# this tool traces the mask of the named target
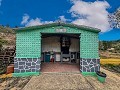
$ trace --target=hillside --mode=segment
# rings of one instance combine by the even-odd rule
[[[99,46],[100,54],[101,58],[120,58],[120,40],[115,40],[117,41],[101,41],[99,42]]]
[[[0,33],[9,33],[14,34],[15,33],[14,30],[9,27],[5,27],[1,25],[0,26]]]
[[[120,40],[115,40],[117,41],[99,41],[99,50],[104,50],[102,51],[107,50],[111,51],[110,50],[113,52],[119,52],[120,54]]]
[[[6,27],[0,26],[0,46],[6,47],[15,46],[15,31],[9,27]]]

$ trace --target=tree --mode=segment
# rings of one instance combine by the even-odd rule
[[[15,26],[15,28],[18,28],[18,26]]]
[[[6,27],[10,27],[9,23],[8,25],[7,23]]]
[[[111,27],[114,28],[120,28],[120,6],[114,13],[110,14],[109,14],[108,18],[109,16],[109,22]]]

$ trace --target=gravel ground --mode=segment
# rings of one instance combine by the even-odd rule
[[[32,77],[14,77],[10,78],[6,78],[2,79],[0,77],[0,90],[22,90],[27,83],[28,83],[31,78]]]
[[[33,76],[31,79],[23,89],[24,90],[120,90],[120,77],[117,75],[109,71],[102,68],[101,67],[101,71],[105,72],[107,74],[107,78],[105,83],[100,83],[97,79],[96,77],[88,76],[85,77],[78,73],[42,73],[41,75],[37,76]]]
[[[94,77],[85,77],[89,83],[93,86],[95,90],[120,90],[120,78],[117,74],[116,76],[116,73],[112,72],[109,71],[102,68],[101,67],[101,71],[105,72],[107,75],[106,82],[104,83],[100,83],[96,80],[98,79]]]
[[[0,90],[120,90],[120,78],[116,73],[112,72],[109,71],[102,68],[101,67],[101,71],[105,72],[107,75],[106,82],[104,83],[100,83],[97,79],[96,77],[88,76],[83,77],[85,76],[83,76],[79,73],[73,72],[75,73],[66,72],[68,73],[42,73],[42,74],[38,76],[26,77],[12,78],[4,79],[0,79]]]

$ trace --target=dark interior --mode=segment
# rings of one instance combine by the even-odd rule
[[[42,37],[43,38],[51,37],[55,36],[60,37],[61,53],[62,52],[64,54],[69,54],[69,50],[71,43],[71,38],[74,38],[79,39],[79,35],[81,34],[53,34],[47,33],[49,34],[45,33],[45,35],[43,32]]]
[[[53,56],[54,58],[54,62],[56,59],[56,54],[60,54],[60,61],[63,62],[64,62],[63,59],[68,59],[69,57],[69,61],[67,61],[71,63],[74,62],[76,63],[77,61],[76,60],[80,58],[80,52],[70,51],[70,46],[71,48],[72,43],[76,43],[77,42],[73,42],[72,39],[74,38],[79,40],[80,38],[80,34],[67,34],[59,33],[61,34],[57,33],[59,34],[49,33],[42,33],[42,38],[52,37],[55,38],[53,37],[58,37],[58,43],[59,41],[61,51],[59,52],[54,52]],[[43,52],[43,58],[45,59],[43,59],[46,63],[47,61],[48,60],[48,62],[53,60],[50,59],[49,61],[47,58],[44,57],[46,57],[50,58],[51,52],[51,51],[47,52]],[[49,56],[50,57],[47,56],[48,54]],[[65,62],[67,62],[66,60]]]
[[[60,39],[61,51],[63,54],[69,54],[69,49],[71,44],[71,40],[70,37],[66,36],[61,36]]]

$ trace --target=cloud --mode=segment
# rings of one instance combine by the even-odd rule
[[[66,20],[64,16],[59,16],[59,19],[64,22],[68,21],[67,20],[67,18]]]
[[[44,24],[53,23],[53,21],[41,21],[41,19],[36,17],[35,19],[31,19],[29,15],[28,14],[24,14],[23,19],[22,17],[21,25],[25,25],[26,27],[31,26],[41,25]]]
[[[80,0],[72,0],[70,1],[74,4],[73,5],[70,10],[70,12],[72,16],[72,17],[77,18],[73,21],[72,22],[72,23],[80,25],[84,25],[94,27],[100,29],[101,29],[102,32],[105,32],[110,30],[111,29],[108,20],[109,22],[108,15],[109,14],[106,9],[108,9],[110,6],[108,2],[104,1],[87,2]]]
[[[60,16],[59,15],[59,19],[64,22],[71,21],[70,19],[66,19],[64,15]]]
[[[0,7],[1,5],[2,0],[0,0]]]
[[[38,25],[42,25],[42,23],[40,19],[38,18],[34,19],[32,19],[26,23],[26,26],[33,26]]]
[[[25,24],[28,23],[28,19],[30,18],[28,14],[24,14],[21,24]]]

